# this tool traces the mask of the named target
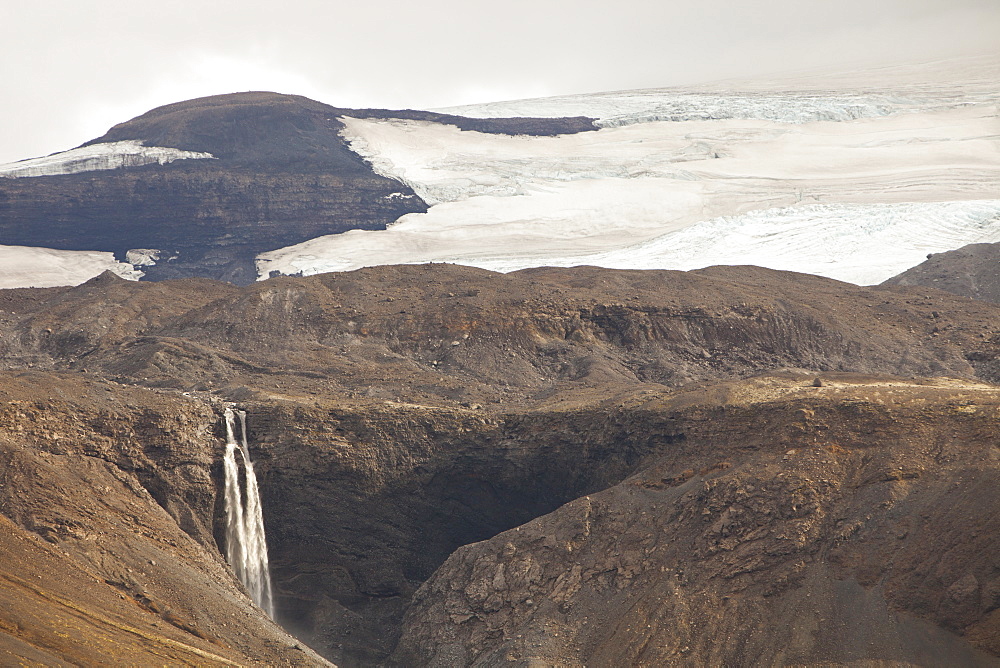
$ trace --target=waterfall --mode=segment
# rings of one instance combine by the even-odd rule
[[[262,511],[257,482],[247,445],[246,413],[227,408],[225,412],[226,432],[226,448],[224,460],[225,478],[226,542],[226,556],[236,575],[243,583],[256,603],[273,618],[274,610]],[[241,490],[237,451],[242,459],[244,488]],[[236,418],[238,414],[240,425],[240,441],[236,437]]]

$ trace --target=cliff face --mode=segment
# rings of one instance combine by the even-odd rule
[[[116,127],[86,145],[138,141],[145,145],[211,154],[215,159],[181,160],[102,171],[24,178],[0,178],[0,236],[6,244],[73,250],[112,250],[121,261],[129,249],[157,249],[161,259],[144,270],[150,280],[199,276],[245,284],[257,279],[253,258],[261,252],[352,229],[381,229],[406,213],[426,211],[426,205],[406,185],[378,175],[340,138],[341,115],[430,120],[488,132],[552,134],[596,129],[588,119],[469,119],[428,112],[339,109],[298,96],[269,93],[244,93],[203,98],[161,107]]]
[[[384,402],[250,404],[253,440],[259,444],[258,460],[267,501],[271,554],[283,624],[341,665],[380,664],[392,650],[412,594],[458,546],[485,539],[551,511],[582,494],[612,485],[631,472],[642,456],[670,439],[662,434],[634,436],[629,425],[601,406],[581,405],[577,413],[497,413]]]
[[[34,652],[87,663],[116,650],[65,642],[33,607],[65,599],[127,648],[149,633],[178,661],[197,662],[203,651],[230,661],[313,662],[251,605],[223,561],[221,490],[222,402],[235,402],[248,412],[250,449],[260,479],[280,623],[338,665],[672,665],[814,664],[859,661],[994,665],[1000,652],[997,607],[996,445],[1000,395],[979,380],[996,377],[999,306],[935,292],[862,288],[814,277],[750,268],[716,268],[692,273],[541,269],[502,275],[458,266],[377,267],[347,274],[274,279],[242,288],[202,279],[134,284],[107,274],[78,287],[1,291],[0,511],[11,532],[5,565],[31,556],[57,573],[26,589],[35,572],[7,566],[0,592],[10,600],[1,647],[14,657]]]

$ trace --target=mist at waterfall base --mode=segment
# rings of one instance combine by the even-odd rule
[[[226,448],[224,457],[226,530],[226,557],[236,575],[245,586],[254,602],[272,618],[274,617],[273,599],[261,503],[257,482],[247,445],[246,415],[244,411],[236,411],[228,407],[225,412],[226,432]],[[243,463],[242,487],[237,452]],[[239,441],[236,436],[237,415],[239,419]]]

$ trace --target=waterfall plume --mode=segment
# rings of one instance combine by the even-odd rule
[[[224,459],[225,479],[226,542],[226,556],[236,575],[246,587],[252,598],[269,616],[274,617],[272,592],[262,511],[257,481],[248,450],[245,412],[227,408],[225,412],[226,432],[226,447]],[[242,486],[239,463],[241,458],[243,465]],[[239,440],[237,440],[237,415],[239,419]]]

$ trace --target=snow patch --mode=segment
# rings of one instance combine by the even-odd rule
[[[109,170],[127,167],[133,167],[156,163],[164,164],[183,159],[215,159],[211,153],[187,151],[172,148],[143,146],[139,140],[123,141],[90,145],[46,156],[0,165],[0,177],[15,178],[70,174],[89,171]]]
[[[115,261],[113,253],[98,251],[71,251],[34,247],[12,246],[0,246],[0,289],[31,287],[54,287],[80,284],[108,270],[128,280],[138,280],[144,275],[142,271],[135,269],[132,264]]]

